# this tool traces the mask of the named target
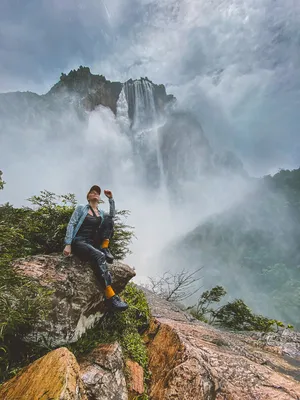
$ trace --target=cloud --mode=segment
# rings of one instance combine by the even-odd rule
[[[300,80],[298,73],[300,63],[299,42],[300,6],[293,1],[253,0],[198,1],[194,0],[110,0],[87,0],[45,1],[32,0],[25,2],[5,2],[0,5],[0,54],[2,62],[0,73],[0,91],[15,90],[29,90],[46,91],[58,78],[60,74],[81,64],[91,66],[93,72],[104,74],[110,79],[121,80],[146,76],[156,82],[166,84],[184,105],[203,114],[203,124],[208,129],[207,134],[214,141],[231,146],[244,159],[253,173],[261,174],[270,169],[286,164],[297,165],[300,160],[294,148],[298,133],[298,103]]]

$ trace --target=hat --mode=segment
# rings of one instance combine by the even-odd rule
[[[95,191],[100,195],[101,193],[101,188],[97,185],[93,185],[90,189],[88,193],[88,194],[92,191],[94,190]]]

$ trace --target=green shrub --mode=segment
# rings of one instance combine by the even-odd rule
[[[208,316],[213,314],[214,310],[211,306],[212,304],[219,303],[222,297],[226,295],[226,290],[221,286],[216,286],[210,290],[203,292],[200,297],[196,305],[190,308],[190,311],[193,316],[198,319],[204,322],[209,322],[208,317]]]
[[[268,332],[276,330],[280,328],[284,328],[293,329],[293,325],[284,325],[281,321],[274,319],[270,319],[266,317],[259,315],[254,314],[248,306],[241,299],[237,299],[232,302],[227,303],[214,313],[213,311],[213,323],[230,329],[242,331],[257,331]]]
[[[40,287],[31,280],[16,275],[12,270],[11,263],[14,259],[26,256],[40,254],[61,253],[64,246],[64,238],[67,225],[76,204],[75,196],[71,194],[60,196],[48,191],[42,191],[39,196],[34,196],[30,199],[32,206],[16,208],[7,203],[0,206],[0,381],[6,379],[11,376],[11,372],[43,353],[45,349],[25,345],[22,341],[22,337],[39,318],[46,318],[49,307],[49,291]],[[115,223],[115,234],[110,246],[116,259],[121,259],[129,253],[129,245],[133,236],[132,228],[123,223],[123,218],[127,216],[128,211],[118,211]],[[0,189],[3,188],[2,174],[0,174]]]
[[[107,313],[104,318],[84,335],[75,343],[68,346],[70,350],[78,357],[82,356],[88,353],[101,343],[111,343],[116,341],[120,343],[125,358],[135,361],[144,369],[144,379],[145,391],[147,391],[147,383],[149,378],[148,359],[146,347],[142,339],[141,334],[149,325],[150,317],[150,313],[147,301],[143,292],[133,283],[129,283],[121,294],[121,297],[128,303],[129,307],[125,312],[119,313]],[[147,400],[148,396],[144,394],[135,398],[137,400]]]
[[[241,299],[237,299],[222,306],[216,309],[215,307],[226,294],[226,290],[221,286],[217,286],[209,290],[204,292],[200,297],[196,305],[187,308],[194,317],[204,322],[234,330],[243,331],[259,331],[266,332],[278,330],[280,328],[294,329],[292,325],[284,325],[281,321],[254,314],[248,306]]]
[[[100,343],[109,343],[117,341],[121,344],[125,357],[129,358],[137,362],[146,370],[148,362],[146,350],[140,334],[148,327],[150,316],[150,311],[144,293],[133,283],[129,283],[121,294],[121,297],[128,303],[129,307],[125,312],[119,313],[107,313],[102,320],[84,335],[75,343],[69,346],[70,350],[77,356],[88,353]]]

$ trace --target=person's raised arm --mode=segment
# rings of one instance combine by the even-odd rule
[[[112,192],[109,190],[104,190],[104,193],[109,200],[109,213],[107,214],[106,212],[106,215],[108,215],[111,217],[115,217],[115,201],[114,201]]]

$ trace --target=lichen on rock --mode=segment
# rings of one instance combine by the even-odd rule
[[[84,388],[80,376],[80,369],[75,357],[70,351],[65,348],[60,348],[50,352],[19,372],[19,374],[4,384],[0,388],[0,399],[5,400],[50,400],[54,399],[69,400],[88,400],[85,394]]]

